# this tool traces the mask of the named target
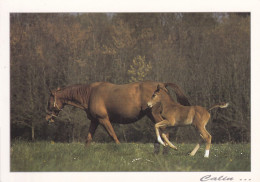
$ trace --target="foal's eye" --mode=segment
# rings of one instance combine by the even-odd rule
[[[153,94],[152,97],[153,98],[157,95]]]

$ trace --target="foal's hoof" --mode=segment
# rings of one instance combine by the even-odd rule
[[[166,147],[165,143],[162,142],[161,145],[164,145],[162,146]]]
[[[174,146],[175,147],[170,147],[177,151],[178,149],[178,148]]]
[[[191,153],[186,154],[190,156],[191,156],[191,157],[195,155]]]

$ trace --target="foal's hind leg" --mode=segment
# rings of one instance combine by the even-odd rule
[[[208,158],[209,157],[209,153],[211,142],[211,136],[208,132],[205,127],[208,122],[210,118],[210,114],[207,112],[203,112],[205,113],[201,114],[201,117],[197,117],[200,115],[194,115],[196,116],[193,122],[193,124],[196,128],[199,131],[200,135],[206,143],[206,146],[205,153],[204,157]],[[195,154],[199,148],[199,143],[198,143],[193,150],[190,155],[195,155]]]
[[[200,136],[197,136],[196,134],[196,136],[199,141],[194,148],[191,153],[189,153],[190,156],[194,156],[200,147],[201,141],[201,140]],[[196,133],[200,134],[198,130],[197,129],[196,127]]]
[[[192,156],[194,156],[199,148],[200,146],[200,144],[198,142],[195,147],[189,155]]]
[[[209,157],[209,153],[211,142],[211,138],[212,138],[211,136],[206,129],[205,126],[200,126],[202,127],[198,128],[201,134],[201,136],[204,140],[206,143],[205,153],[204,157],[208,158]]]

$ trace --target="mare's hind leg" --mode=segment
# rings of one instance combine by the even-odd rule
[[[115,143],[120,144],[120,143],[111,124],[108,118],[101,118],[103,119],[99,119],[99,121],[105,128],[111,137],[114,139]]]
[[[93,120],[92,119],[90,125],[89,129],[88,136],[87,134],[86,146],[89,146],[93,138],[93,136],[95,132],[97,127],[98,127],[99,123],[97,121]]]

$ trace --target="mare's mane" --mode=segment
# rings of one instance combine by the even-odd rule
[[[60,96],[61,97],[65,100],[67,100],[79,102],[81,99],[84,103],[85,102],[87,101],[90,94],[90,89],[89,85],[85,84],[75,84],[77,85],[73,85],[61,88],[60,90],[57,90],[57,92]]]
[[[171,101],[169,102],[176,103],[176,101],[171,97],[168,89],[166,87],[166,90],[160,87],[159,90],[159,92],[163,92],[162,91],[165,93],[161,93],[162,97],[165,97],[163,99],[168,102]],[[160,105],[162,101],[163,100],[160,100]],[[166,98],[167,96],[167,100]]]

